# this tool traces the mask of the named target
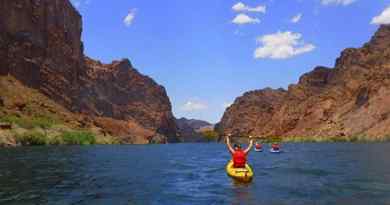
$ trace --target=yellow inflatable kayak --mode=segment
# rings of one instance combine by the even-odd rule
[[[229,162],[226,167],[226,171],[228,175],[229,176],[238,181],[243,182],[250,182],[253,178],[253,172],[251,167],[250,167],[247,163],[245,168],[234,168],[233,165],[233,161],[229,161]]]

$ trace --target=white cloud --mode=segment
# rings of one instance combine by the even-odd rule
[[[229,102],[224,102],[222,105],[222,107],[226,109],[226,108],[230,107],[233,103]]]
[[[260,20],[257,18],[253,18],[245,14],[238,14],[232,21],[232,23],[240,25],[247,24],[255,24],[260,23]]]
[[[266,13],[266,6],[260,5],[256,7],[250,7],[241,2],[239,2],[235,4],[232,8],[234,11],[239,12],[253,12]]]
[[[187,101],[181,108],[181,110],[188,112],[198,111],[200,110],[204,110],[208,108],[208,105],[205,103],[199,101],[193,100],[189,100],[191,101]]]
[[[272,34],[265,35],[257,38],[257,43],[263,44],[255,50],[254,55],[256,59],[264,58],[279,59],[284,59],[299,55],[305,53],[309,52],[315,49],[315,45],[305,43],[301,40],[302,36],[300,33],[295,33],[289,31],[285,32],[279,32]]]
[[[291,22],[293,23],[297,23],[301,20],[302,16],[302,14],[300,13],[296,15],[297,16],[292,17]]]
[[[390,24],[390,6],[388,7],[383,11],[382,12],[381,14],[377,16],[372,19],[371,24],[375,24],[379,25],[384,24]]]
[[[321,0],[321,3],[324,5],[341,5],[346,6],[351,4],[355,2],[357,0]]]
[[[135,18],[136,13],[136,9],[132,9],[128,14],[123,21],[124,23],[127,27],[131,26]]]

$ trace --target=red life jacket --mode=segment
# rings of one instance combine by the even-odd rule
[[[277,144],[272,144],[272,149],[277,150],[281,149],[279,148],[281,147]]]
[[[257,144],[255,145],[256,149],[261,149],[262,147],[262,145],[261,144]]]
[[[241,168],[245,167],[247,159],[246,160],[246,155],[244,151],[240,149],[239,150],[235,150],[235,153],[234,151],[232,158],[233,156],[233,164],[235,168]]]

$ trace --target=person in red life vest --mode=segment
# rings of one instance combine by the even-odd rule
[[[274,143],[271,145],[272,149],[277,151],[280,150],[280,145],[276,143]]]
[[[256,142],[255,147],[257,150],[261,150],[262,148],[262,144],[261,144],[258,142]]]
[[[237,144],[233,144],[235,145],[232,147],[230,141],[230,135],[228,135],[226,139],[227,139],[226,143],[229,150],[232,155],[233,165],[236,168],[244,168],[246,164],[247,160],[247,156],[250,150],[252,149],[253,145],[253,140],[251,136],[248,138],[250,138],[250,142],[248,147],[244,150],[242,149],[241,145]]]

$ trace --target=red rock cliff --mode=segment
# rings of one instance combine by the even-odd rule
[[[285,136],[329,137],[346,136],[360,136],[377,137],[390,135],[390,26],[381,26],[369,43],[358,49],[349,48],[343,51],[334,68],[317,67],[313,71],[303,75],[297,84],[289,86],[288,91],[267,89],[248,93],[237,99],[231,107],[227,109],[221,121],[216,128],[223,134],[236,132],[242,135]]]
[[[107,65],[85,57],[83,51],[83,45],[81,41],[82,24],[80,15],[68,0],[0,0],[0,75],[11,75],[30,87],[38,89],[52,99],[73,111],[86,115],[98,125],[115,135],[124,139],[129,142],[133,142],[135,138],[140,137],[146,140],[135,140],[141,143],[150,139],[154,136],[167,137],[168,141],[177,141],[175,120],[172,114],[170,102],[164,88],[156,83],[150,78],[139,73],[128,60],[117,61]]]

